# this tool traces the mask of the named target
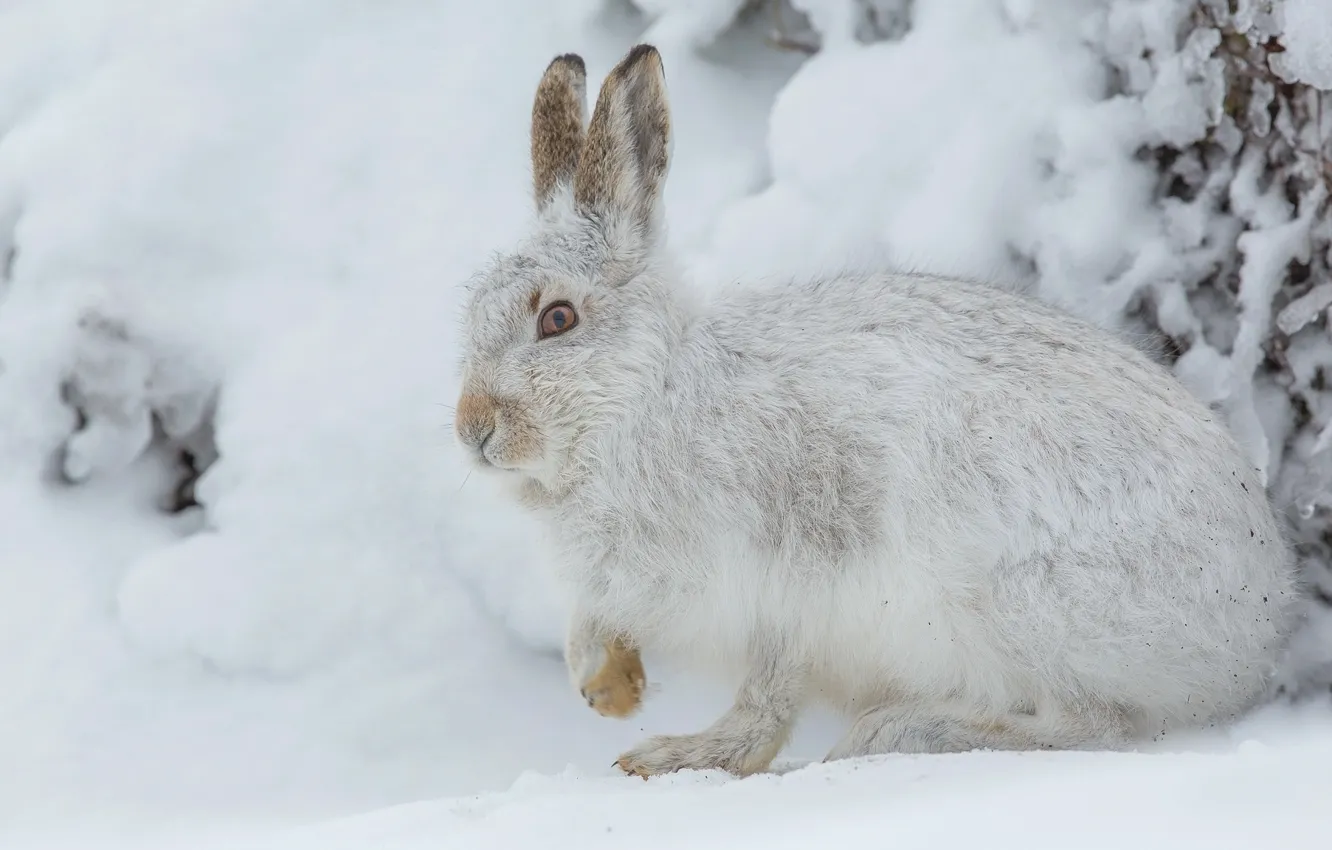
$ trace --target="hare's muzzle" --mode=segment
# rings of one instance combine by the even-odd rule
[[[455,420],[455,431],[459,442],[469,450],[477,461],[486,464],[492,463],[485,455],[486,445],[496,431],[498,405],[491,397],[481,394],[464,394],[460,398],[457,406]]]

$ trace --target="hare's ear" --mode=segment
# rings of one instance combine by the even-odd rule
[[[600,92],[574,182],[575,202],[581,213],[611,218],[629,215],[633,224],[650,231],[655,223],[670,158],[670,119],[662,59],[656,48],[649,45],[637,45],[608,74]]]
[[[554,59],[548,66],[538,86],[533,106],[531,136],[531,152],[535,201],[539,211],[545,209],[558,193],[561,186],[567,187],[573,182],[584,141],[586,102],[586,73],[584,61],[577,54],[565,54]]]

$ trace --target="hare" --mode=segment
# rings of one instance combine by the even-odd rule
[[[562,578],[576,598],[566,655],[575,686],[605,715],[624,716],[642,696],[641,648],[741,679],[733,706],[702,733],[652,737],[618,759],[623,771],[646,776],[684,769],[765,770],[783,746],[802,708],[818,700],[847,714],[850,728],[828,758],[895,752],[938,753],[975,749],[1126,748],[1170,731],[1225,723],[1262,700],[1296,615],[1296,567],[1262,482],[1225,426],[1164,368],[1108,332],[1024,296],[974,282],[917,274],[854,275],[776,285],[728,287],[708,304],[688,299],[665,254],[661,206],[672,141],[663,65],[656,48],[640,44],[605,79],[589,124],[585,119],[586,68],[576,54],[553,59],[537,88],[530,132],[536,219],[532,233],[469,284],[455,431],[460,447],[545,521]]]

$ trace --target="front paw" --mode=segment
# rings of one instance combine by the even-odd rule
[[[724,737],[706,733],[690,735],[654,736],[620,756],[615,765],[626,773],[643,778],[685,770],[702,770],[721,769],[738,776],[745,776],[765,770],[776,754],[777,745],[756,745],[747,738]]]
[[[622,719],[631,716],[640,707],[646,684],[645,670],[638,650],[627,645],[618,639],[612,639],[596,652],[587,654],[578,676],[579,691],[590,707],[603,716]]]

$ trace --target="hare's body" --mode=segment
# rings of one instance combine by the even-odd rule
[[[809,695],[857,712],[888,699],[938,702],[956,698],[1001,715],[1025,706],[1090,703],[1118,709],[1140,734],[1225,717],[1250,705],[1263,689],[1288,622],[1293,570],[1262,485],[1222,424],[1162,369],[1129,347],[1028,299],[953,280],[906,276],[849,278],[734,294],[701,317],[679,316],[677,338],[629,394],[634,406],[584,448],[598,463],[544,507],[587,615],[650,646],[736,670],[748,669],[755,645],[780,642],[811,665]]]
[[[660,178],[650,130],[664,124],[655,53],[634,52],[609,78],[593,128],[580,163],[545,173],[541,94],[533,125],[541,229],[497,266],[473,297],[459,435],[485,465],[510,469],[525,501],[545,516],[578,605],[568,650],[576,681],[590,682],[611,636],[745,675],[735,706],[705,733],[652,739],[620,762],[643,775],[687,766],[760,770],[780,748],[802,704],[822,699],[858,718],[835,755],[901,750],[1108,746],[1232,718],[1260,698],[1290,628],[1295,569],[1258,476],[1221,423],[1163,369],[1110,335],[1031,300],[978,284],[916,275],[846,277],[799,285],[736,288],[705,308],[687,303],[657,258],[653,215]],[[567,58],[552,64],[542,89],[577,76]]]

